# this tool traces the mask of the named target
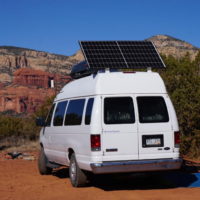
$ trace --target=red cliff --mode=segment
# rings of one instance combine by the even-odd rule
[[[30,113],[36,111],[37,107],[43,103],[46,98],[51,96],[55,95],[55,90],[53,89],[47,89],[39,88],[41,89],[27,87],[23,86],[13,86],[11,87],[7,87],[3,89],[0,90],[0,112],[6,111],[9,110],[15,111],[17,113],[23,113],[21,112]]]
[[[21,68],[14,72],[14,78],[13,83],[16,84],[28,86],[35,86],[45,88],[50,88],[51,86],[51,81],[54,81],[55,84],[60,86],[61,83],[62,85],[62,86],[71,80],[70,76],[66,76],[58,74],[54,74],[40,70],[35,70],[28,68]]]
[[[55,95],[58,90],[71,80],[70,76],[65,76],[58,74],[53,74],[39,70],[35,70],[28,68],[19,68],[14,74],[14,79],[12,84],[6,87],[2,84],[0,84],[0,113],[5,111],[10,110],[14,111],[18,113],[31,113],[35,111],[39,105],[41,105],[47,97]],[[55,86],[53,89],[50,85],[53,80]]]

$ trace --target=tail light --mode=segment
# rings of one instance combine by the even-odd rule
[[[101,149],[101,140],[100,135],[91,135],[91,150],[94,151],[100,151]]]
[[[175,147],[179,147],[180,141],[180,133],[181,132],[178,131],[174,132],[174,139]]]

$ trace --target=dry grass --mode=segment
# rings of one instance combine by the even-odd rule
[[[28,152],[34,151],[38,151],[39,149],[39,145],[38,141],[27,141],[27,143],[17,146],[15,146],[9,147],[4,149],[4,151],[11,152],[25,152],[30,151]]]
[[[39,142],[37,141],[32,141],[22,138],[17,138],[11,137],[13,138],[7,138],[3,140],[0,141],[0,152],[6,151],[7,152],[16,152],[14,151],[18,152],[37,151],[39,150]]]

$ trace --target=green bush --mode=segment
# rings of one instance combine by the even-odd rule
[[[35,123],[36,117],[44,117],[47,115],[49,107],[51,106],[52,102],[54,97],[50,97],[52,98],[47,98],[45,102],[41,105],[35,113],[31,115],[24,116],[12,115],[14,114],[9,112],[1,114],[0,115],[0,141],[6,138],[7,137],[12,137],[14,136],[20,138],[24,138],[30,140],[35,140],[38,138],[39,134],[40,127],[37,127]]]
[[[187,155],[194,158],[200,157],[200,97],[200,51],[193,62],[190,59],[190,55],[188,54],[183,58],[178,60],[171,56],[165,57],[164,55],[163,58],[167,68],[165,71],[159,72],[163,78],[176,110],[177,115],[182,136],[181,150],[182,154]]]

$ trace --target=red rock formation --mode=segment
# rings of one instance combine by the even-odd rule
[[[35,86],[45,88],[50,88],[51,86],[51,80],[54,80],[55,84],[59,84],[59,88],[61,83],[62,87],[65,84],[71,80],[72,79],[68,76],[64,76],[59,74],[53,74],[39,70],[35,70],[28,68],[21,68],[14,72],[14,79],[13,83],[16,84],[28,86]]]
[[[6,87],[0,84],[0,112],[10,110],[14,111],[18,113],[23,113],[21,112],[30,113],[36,111],[37,107],[43,103],[46,98],[56,94],[57,91],[65,84],[71,80],[69,76],[65,76],[57,74],[52,74],[39,70],[35,70],[28,68],[19,68],[14,74],[14,81],[10,86]],[[51,80],[55,80],[54,81],[55,88],[50,88],[50,84]]]
[[[5,110],[10,110],[14,111],[18,113],[23,113],[21,112],[30,113],[35,112],[38,106],[42,104],[46,98],[51,96],[55,95],[55,90],[53,89],[47,89],[39,88],[41,89],[27,87],[23,86],[17,86],[13,87],[7,87],[3,89],[0,90],[0,112],[7,111]]]
[[[34,70],[27,68],[20,68],[22,69],[18,69],[15,73],[14,71],[14,78],[13,83],[15,84],[32,86],[36,86],[45,88],[49,88],[49,79],[53,78],[53,76],[52,76],[47,72],[42,71],[38,70]]]
[[[10,110],[14,111],[18,113],[31,113],[36,111],[37,107],[43,103],[46,98],[56,94],[56,92],[60,90],[61,87],[71,80],[70,76],[65,76],[58,74],[53,74],[39,70],[35,70],[28,68],[19,68],[14,74],[14,79],[13,84],[6,87],[2,84],[0,84],[0,112]],[[55,88],[51,88],[51,80],[55,80],[54,81]]]
[[[4,86],[4,84],[0,82],[0,88],[1,90]]]

